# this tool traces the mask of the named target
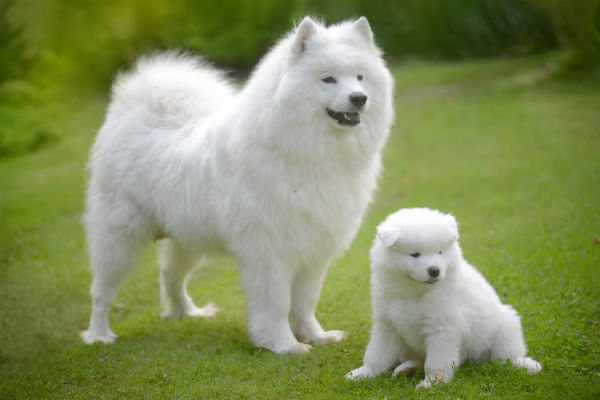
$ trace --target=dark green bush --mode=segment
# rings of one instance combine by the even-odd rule
[[[485,57],[501,55],[531,53],[556,47],[556,40],[547,17],[522,0],[405,0],[397,2],[391,7],[385,0],[362,0],[361,11],[370,17],[371,22],[378,34],[378,40],[387,52],[395,56],[415,56],[451,59],[473,57]]]
[[[8,19],[8,11],[15,1],[11,0],[0,2],[0,84],[12,78],[19,76],[24,72],[25,56],[25,44],[22,36],[23,26],[16,26]]]

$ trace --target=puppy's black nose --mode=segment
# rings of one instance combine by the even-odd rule
[[[440,273],[440,271],[438,267],[436,266],[432,266],[428,268],[428,272],[431,277],[434,278],[438,277]]]
[[[360,92],[353,92],[349,94],[349,99],[352,104],[357,107],[363,107],[367,100],[367,96],[364,93]]]

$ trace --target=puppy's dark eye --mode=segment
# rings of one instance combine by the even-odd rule
[[[362,81],[363,79],[363,75],[359,74],[360,75],[356,75],[358,76],[356,77],[358,81]]]
[[[411,257],[417,258],[421,255],[419,254],[421,253],[418,252],[410,254]]]
[[[441,249],[438,254],[441,255],[442,253]]]
[[[324,78],[321,80],[325,83],[337,83],[337,81],[334,77],[330,76],[325,78]]]

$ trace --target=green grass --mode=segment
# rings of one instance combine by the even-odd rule
[[[172,321],[160,319],[155,248],[143,251],[130,278],[124,285],[111,312],[112,327],[120,336],[115,344],[84,346],[77,333],[86,327],[91,305],[87,293],[90,281],[81,218],[83,201],[87,152],[104,114],[105,98],[65,105],[52,127],[61,140],[34,153],[0,160],[0,398],[208,398],[225,399],[484,398],[600,398],[600,245],[594,243],[600,232],[600,83],[586,78],[539,81],[542,58],[444,64],[411,63],[393,68],[397,81],[396,122],[384,156],[385,168],[373,206],[351,248],[330,268],[317,313],[325,329],[343,329],[350,333],[343,343],[316,348],[307,357],[281,356],[251,346],[245,333],[245,308],[234,261],[227,258],[213,260],[190,281],[190,292],[199,304],[212,301],[223,310],[212,319]],[[345,381],[343,374],[360,365],[369,334],[370,312],[368,253],[376,225],[398,207],[427,206],[455,214],[459,222],[464,255],[488,278],[503,299],[519,310],[531,355],[545,367],[540,375],[530,376],[502,364],[464,365],[450,384],[427,391],[413,391],[423,374],[396,379],[387,374],[359,383]]]

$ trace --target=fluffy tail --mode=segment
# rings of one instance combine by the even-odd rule
[[[113,87],[112,96],[111,111],[121,114],[131,111],[142,111],[144,121],[148,127],[171,127],[176,128],[181,126],[191,119],[201,119],[230,102],[235,93],[234,89],[222,72],[210,67],[199,58],[184,54],[173,52],[155,54],[142,58],[131,71],[119,75]]]

